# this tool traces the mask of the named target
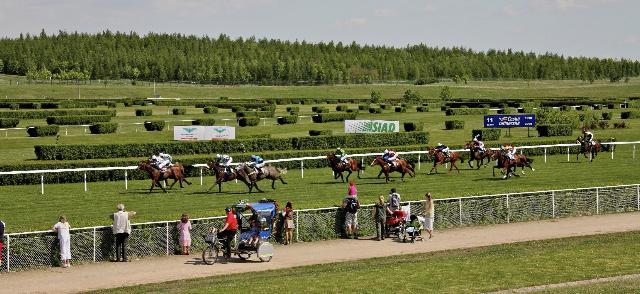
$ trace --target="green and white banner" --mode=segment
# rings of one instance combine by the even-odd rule
[[[399,121],[370,120],[345,120],[345,133],[382,133],[399,132]]]
[[[223,126],[174,126],[174,140],[210,140],[231,139],[235,139],[235,127]]]

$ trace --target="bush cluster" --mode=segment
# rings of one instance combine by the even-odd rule
[[[369,113],[375,114],[379,114],[382,113],[382,109],[380,108],[378,108],[372,107],[368,109]]]
[[[19,120],[15,118],[0,118],[0,128],[14,128],[19,124]]]
[[[54,116],[46,118],[47,124],[52,125],[82,125],[91,124],[99,122],[109,122],[112,117],[104,115],[76,115],[74,116]]]
[[[312,112],[319,113],[328,113],[330,112],[329,109],[323,106],[312,106]]]
[[[611,120],[613,117],[613,113],[611,112],[602,112],[601,115],[602,119],[605,120]]]
[[[407,109],[404,107],[395,107],[395,112],[398,113],[402,113],[407,112]]]
[[[640,118],[640,111],[623,111],[625,112],[621,112],[621,119],[633,119]]]
[[[479,134],[480,136],[480,140],[487,141],[492,141],[499,140],[501,136],[501,129],[495,128],[485,128],[481,129],[473,129],[471,138],[475,138],[474,137]]]
[[[260,123],[260,119],[256,117],[244,117],[239,119],[238,123],[240,127],[255,126],[256,126]]]
[[[187,111],[186,108],[173,108],[172,111],[173,115],[185,115]]]
[[[286,124],[293,124],[297,123],[298,119],[298,116],[296,115],[289,115],[287,116],[278,117],[277,119],[277,123],[281,125]]]
[[[404,129],[406,132],[423,131],[424,129],[424,124],[421,122],[404,122],[403,125]]]
[[[36,137],[53,136],[57,135],[59,132],[59,126],[57,125],[50,125],[46,126],[32,126],[27,128],[27,133],[28,133],[30,137]]]
[[[151,121],[146,121],[144,122],[144,126],[147,131],[161,131],[164,129],[165,125],[165,121],[161,120],[155,120]]]
[[[259,138],[216,141],[152,143],[111,144],[89,145],[82,144],[74,145],[36,145],[34,149],[36,155],[39,160],[75,160],[130,157],[144,157],[161,152],[165,152],[176,155],[193,154],[213,154],[218,153],[279,151],[292,150],[309,150],[328,149],[340,146],[351,148],[359,148],[389,146],[428,144],[428,132],[409,132],[407,133],[354,134],[339,136],[331,136],[318,138],[304,137],[280,138],[265,138],[261,134]]]
[[[359,104],[358,106],[358,110],[368,110],[370,108],[369,104]]]
[[[346,111],[348,109],[347,105],[337,105],[336,107],[336,111]]]
[[[72,110],[45,110],[23,111],[16,112],[10,111],[4,111],[0,112],[0,118],[6,118],[29,119],[45,119],[52,116],[63,116],[86,115],[103,115],[112,116],[112,117],[116,115],[116,110],[108,110],[86,109],[74,109]]]
[[[450,121],[445,121],[445,129],[447,130],[460,129],[464,129],[465,121],[459,120],[448,120]]]
[[[266,118],[270,118],[274,116],[274,112],[272,111],[239,111],[237,112],[236,113],[236,117],[240,118],[241,117],[247,117]]]
[[[429,107],[427,106],[418,106],[417,108],[416,106],[416,111],[419,112],[427,112],[429,111]]]
[[[135,111],[135,115],[138,116],[152,116],[152,109],[136,109]]]
[[[300,109],[300,107],[296,106],[288,106],[287,108],[286,106],[286,111],[290,113],[295,112],[295,113],[299,113]]]
[[[331,136],[333,135],[333,131],[331,130],[309,130],[309,135],[312,136]]]
[[[208,106],[203,108],[203,112],[207,114],[214,114],[218,113],[218,108],[213,106]]]
[[[571,136],[573,133],[573,128],[571,125],[565,124],[552,124],[548,125],[538,125],[536,128],[540,137],[563,136]]]
[[[313,122],[318,123],[322,123],[336,121],[352,120],[356,118],[357,114],[358,113],[331,113],[327,114],[320,114],[313,116],[312,117]]]
[[[216,119],[212,118],[201,118],[193,121],[192,120],[192,125],[213,126],[214,126],[216,121]]]
[[[482,108],[448,108],[445,113],[447,116],[456,115],[484,115],[488,114],[489,110],[490,109]]]
[[[109,122],[100,122],[102,123],[97,123],[90,126],[89,128],[91,133],[94,134],[105,134],[114,133],[116,132],[118,128],[118,124],[117,123]]]

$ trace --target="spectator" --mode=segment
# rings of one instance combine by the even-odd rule
[[[396,189],[394,188],[393,187],[390,191],[389,196],[389,207],[391,211],[395,211],[400,209],[400,203],[401,199],[400,194],[396,193]]]
[[[67,221],[66,216],[60,216],[59,222],[54,225],[52,231],[57,232],[60,248],[60,256],[62,263],[62,268],[67,268],[71,266],[70,261],[71,257],[70,242],[70,225]]]
[[[225,209],[226,215],[225,225],[223,227],[218,233],[217,237],[224,243],[225,249],[225,258],[231,258],[231,240],[235,237],[238,227],[238,223],[234,213],[233,209],[229,207]]]
[[[353,235],[354,239],[358,239],[357,230],[358,229],[357,212],[360,206],[357,196],[349,195],[343,200],[342,207],[345,211],[345,229],[347,234],[347,238],[351,238],[351,235]]]
[[[134,217],[136,214],[136,212],[126,212],[124,204],[118,204],[117,209],[118,211],[112,214],[111,217],[113,221],[112,231],[115,237],[116,241],[116,257],[115,261],[129,262],[130,261],[127,256],[127,249],[128,239],[131,232],[130,218]]]
[[[349,183],[348,194],[346,195],[357,197],[357,189],[353,180],[350,180]]]
[[[2,258],[3,242],[5,226],[5,224],[4,222],[0,220],[0,265],[2,262]]]
[[[374,206],[373,212],[373,216],[376,226],[376,232],[377,240],[380,241],[385,239],[386,231],[386,217],[387,213],[391,213],[387,205],[384,200],[384,196],[380,194],[378,201]]]
[[[285,234],[285,238],[284,245],[289,245],[292,241],[293,231],[295,227],[294,221],[293,218],[293,212],[292,203],[288,201],[285,207],[284,213],[285,223],[284,221]]]
[[[189,219],[189,215],[187,213],[183,213],[180,220],[177,225],[177,228],[179,232],[179,240],[182,252],[181,251],[182,255],[189,255],[190,253],[191,239],[190,230],[193,229]]]
[[[432,237],[433,228],[434,214],[434,204],[431,193],[427,193],[426,195],[425,193],[425,201],[424,205],[425,211],[425,220],[424,227],[428,233],[429,235],[429,239],[433,238]]]

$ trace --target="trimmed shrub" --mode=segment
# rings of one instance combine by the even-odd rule
[[[548,108],[539,108],[535,111],[536,119],[536,124],[541,125],[569,125],[573,128],[578,128],[581,124],[580,118],[577,112],[563,112],[556,109]]]
[[[216,119],[212,118],[201,118],[193,121],[192,120],[192,125],[213,126],[214,126],[216,121]]]
[[[573,129],[571,125],[565,124],[554,124],[550,125],[538,125],[536,128],[540,137],[563,136],[571,136],[573,133]]]
[[[333,135],[333,131],[331,130],[309,130],[309,135],[312,136],[331,136]]]
[[[367,104],[361,104],[359,105],[358,106],[358,110],[366,110],[370,109],[370,106]]]
[[[601,115],[603,120],[611,120],[613,117],[613,113],[611,112],[602,112]]]
[[[330,112],[328,108],[321,106],[313,106],[312,109],[313,112],[318,113],[328,113]]]
[[[608,109],[620,109],[620,103],[610,103],[607,105]]]
[[[111,120],[111,116],[97,115],[88,115],[84,116],[55,116],[46,118],[47,124],[52,125],[82,125],[91,124],[99,122],[108,122]]]
[[[395,112],[398,113],[403,113],[407,111],[405,107],[395,107]]]
[[[380,104],[380,108],[384,110],[391,110],[393,106],[394,105],[384,103],[382,104]]]
[[[146,121],[144,122],[144,126],[147,131],[161,131],[164,129],[165,125],[165,121],[161,120],[156,120],[152,121]]]
[[[260,123],[260,119],[256,117],[244,117],[240,119],[239,120],[238,122],[240,127],[255,126],[256,126]]]
[[[629,128],[630,127],[629,124],[624,121],[619,121],[621,122],[615,122],[613,123],[613,127],[617,129],[625,128]]]
[[[633,119],[640,118],[640,111],[624,111],[626,112],[621,112],[621,119]]]
[[[338,121],[351,120],[355,119],[357,114],[355,113],[333,113],[331,114],[320,114],[313,116],[312,117],[313,122],[318,123],[322,123],[334,121]]]
[[[380,108],[376,108],[372,107],[368,109],[369,113],[376,114],[380,114],[382,113],[382,109]]]
[[[187,111],[186,108],[173,108],[172,111],[173,115],[185,115]]]
[[[265,118],[269,118],[274,116],[274,112],[272,111],[239,111],[237,112],[236,113],[236,117],[240,118],[241,117],[250,117]]]
[[[213,106],[208,106],[203,108],[203,112],[207,114],[214,114],[218,113],[218,108]]]
[[[349,113],[357,113],[355,114],[359,113],[359,110],[357,109],[347,109],[346,112]]]
[[[9,104],[8,108],[12,110],[18,110],[19,108],[19,104],[15,103],[10,103],[12,104]]]
[[[488,114],[489,110],[490,109],[480,108],[448,108],[445,113],[447,116],[456,115],[484,115]]]
[[[593,107],[594,110],[601,110],[603,109],[603,105],[601,104],[594,104]]]
[[[416,111],[419,112],[427,112],[429,111],[429,107],[427,106],[418,106],[417,108],[416,106]]]
[[[608,121],[602,120],[597,123],[597,126],[602,129],[610,128],[608,127],[610,126]]]
[[[29,119],[45,119],[48,117],[55,116],[94,115],[107,115],[112,117],[116,115],[116,110],[106,110],[84,109],[76,109],[72,110],[46,110],[24,111],[4,111],[0,112],[0,118],[6,118]]]
[[[286,111],[289,112],[294,112],[299,113],[300,109],[300,107],[296,106],[288,106],[287,108],[286,106]]]
[[[103,122],[101,123],[97,123],[89,127],[91,133],[94,134],[105,134],[114,133],[117,131],[118,125],[117,123],[107,122]]]
[[[0,128],[14,128],[19,124],[19,120],[14,118],[0,118]]]
[[[20,102],[22,103],[18,103],[20,109],[40,109],[41,107],[41,103],[31,102]]]
[[[27,129],[27,133],[28,133],[30,137],[36,137],[53,136],[57,135],[59,131],[59,126],[55,125],[49,125],[47,126],[36,126],[28,127]]]
[[[135,115],[138,116],[152,116],[152,109],[136,109],[135,111]]]
[[[277,123],[281,125],[286,124],[293,124],[297,123],[298,119],[298,116],[296,115],[291,115],[287,116],[277,117]]]
[[[445,121],[445,129],[449,130],[458,129],[464,129],[465,121],[459,120],[448,120],[450,121]]]
[[[117,108],[117,103],[115,102],[106,102],[106,106],[109,108]]]
[[[231,108],[232,112],[236,113],[237,112],[244,111],[247,109],[243,106],[232,106]]]
[[[480,135],[480,139],[486,141],[492,141],[499,140],[501,136],[501,129],[495,128],[485,128],[481,129],[476,129],[472,130],[472,134],[471,138],[473,138],[477,135],[479,134]]]
[[[336,111],[345,111],[349,108],[345,105],[337,105],[336,107]]]
[[[423,131],[424,127],[424,124],[421,122],[404,122],[403,125],[404,129],[406,132]]]

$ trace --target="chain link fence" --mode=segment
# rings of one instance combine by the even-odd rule
[[[434,228],[441,229],[468,226],[540,220],[555,218],[636,211],[640,211],[640,185],[628,185],[518,193],[442,199],[434,199],[435,213]],[[30,232],[24,233],[6,234],[3,240],[1,271],[19,271],[43,267],[59,266],[59,248],[56,232]],[[134,258],[177,254],[180,250],[178,236],[177,221],[132,224],[132,231],[129,241],[129,255]],[[344,236],[344,212],[341,207],[301,210],[294,211],[295,232],[294,237],[297,242],[307,242],[340,238]],[[72,255],[74,263],[82,263],[107,261],[115,257],[114,237],[109,226],[74,229],[71,232]],[[223,227],[224,217],[192,219],[192,246],[195,250],[205,248],[204,237],[209,227]],[[375,234],[375,225],[372,213],[373,205],[363,205],[358,213],[360,235],[370,236]],[[411,214],[424,214],[424,201],[412,201],[402,203],[409,206]],[[275,237],[271,241],[277,241],[281,238]]]

